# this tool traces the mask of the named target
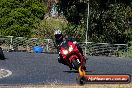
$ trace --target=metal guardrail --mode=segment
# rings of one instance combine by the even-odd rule
[[[31,38],[27,39],[29,38],[20,37],[6,36],[2,37],[0,37],[0,48],[1,46],[3,50],[6,51],[20,51],[33,52],[32,47],[36,45],[38,45],[42,46],[44,50],[42,51],[45,52],[52,53],[56,53],[57,51],[55,47],[54,46],[53,40],[51,39],[45,39]],[[101,43],[96,43],[90,42],[84,43],[86,42],[81,42],[79,43],[83,50],[86,55],[91,56],[97,56],[101,55],[110,56],[121,56],[125,51],[125,56],[127,56],[128,52],[127,54],[128,50],[128,44],[117,44]]]
[[[86,43],[80,43],[82,48],[83,48],[83,51],[85,51],[85,55],[92,56],[97,56],[101,55],[104,56],[102,55],[107,56],[116,56],[120,57],[121,56],[125,53],[125,56],[128,56],[128,44],[116,44],[102,43],[98,43],[88,42]]]
[[[6,36],[2,37],[0,37],[0,47],[2,47],[3,51],[8,51],[6,52],[15,51],[19,52],[17,51],[23,52],[21,51],[33,52],[32,47],[38,45],[42,46],[43,50],[44,48],[43,52],[48,52],[52,53],[57,52],[57,51],[54,46],[52,39],[43,39],[35,38],[31,38],[27,39],[29,38],[20,37]]]

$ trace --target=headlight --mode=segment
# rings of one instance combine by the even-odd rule
[[[64,55],[68,54],[68,51],[67,50],[63,50],[63,54],[66,54]]]
[[[70,45],[69,49],[70,53],[73,49],[72,45]]]

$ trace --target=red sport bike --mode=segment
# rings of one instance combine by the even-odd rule
[[[60,53],[63,59],[63,62],[70,67],[71,70],[72,68],[76,70],[78,70],[81,65],[84,69],[85,71],[86,69],[85,65],[86,61],[86,60],[83,56],[78,49],[77,44],[76,44],[72,41],[69,40],[65,41],[61,44],[60,49],[59,55]]]

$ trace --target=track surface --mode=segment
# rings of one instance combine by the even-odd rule
[[[58,55],[56,54],[51,54],[37,53],[19,52],[4,52],[5,56],[8,59],[4,60],[0,60],[0,69],[7,69],[11,71],[12,71],[12,75],[8,77],[4,78],[0,78],[0,85],[4,85],[21,84],[44,84],[49,83],[56,82],[60,84],[67,84],[76,83],[76,80],[77,72],[73,70],[69,71],[71,70],[66,66],[58,63],[57,58]],[[87,57],[89,58],[87,61],[86,68],[87,66],[87,73],[90,74],[128,74],[132,75],[132,58],[126,58],[108,57],[94,56],[92,57]]]

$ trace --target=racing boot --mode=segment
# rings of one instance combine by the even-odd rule
[[[58,56],[58,62],[61,63],[62,63],[62,60],[60,56]]]

